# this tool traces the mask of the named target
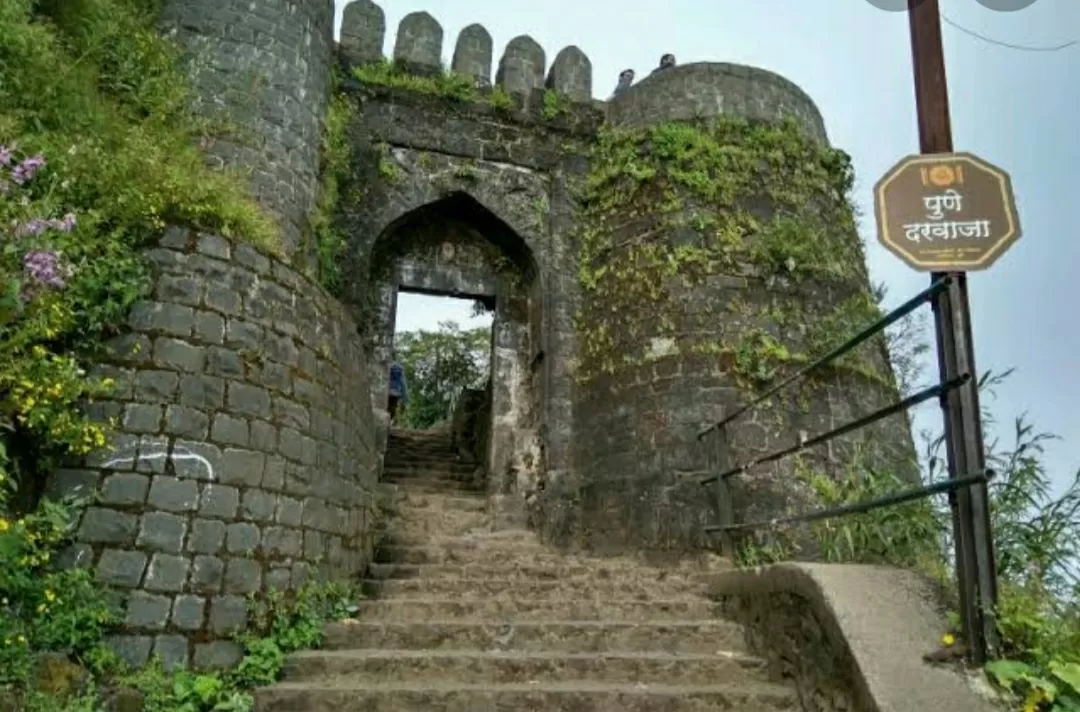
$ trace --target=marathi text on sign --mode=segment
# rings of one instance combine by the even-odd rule
[[[899,163],[881,179],[875,188],[875,202],[880,242],[917,269],[981,269],[986,267],[1020,234],[1007,174],[969,154],[939,154],[932,156],[911,156]]]

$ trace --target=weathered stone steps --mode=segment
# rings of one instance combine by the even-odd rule
[[[332,624],[327,627],[323,644],[325,650],[368,649],[449,650],[504,650],[562,652],[570,653],[664,651],[668,653],[713,654],[719,652],[746,653],[743,627],[730,621],[719,619],[698,621],[645,622],[609,621],[565,621],[555,620],[507,624],[495,621],[458,620],[401,621],[376,621],[366,620]]]
[[[661,580],[669,576],[684,577],[693,573],[687,570],[650,570],[630,561],[615,559],[605,561],[554,552],[539,545],[521,545],[510,547],[479,541],[470,543],[458,542],[429,546],[406,544],[384,544],[379,547],[377,563],[425,564],[458,564],[473,563],[490,566],[496,564],[514,567],[523,564],[533,566],[545,565],[554,567],[585,566],[601,572],[601,577],[616,571],[633,572],[639,578]]]
[[[450,563],[429,564],[375,563],[369,566],[368,579],[415,578],[499,578],[503,579],[552,581],[580,579],[602,580],[615,578],[626,570],[615,564],[561,563],[557,564],[523,562],[511,565],[454,564]],[[659,580],[641,575],[629,580],[644,581]]]
[[[489,685],[442,684],[423,682],[378,685],[283,683],[256,691],[256,703],[262,712],[450,712],[522,712],[532,710],[557,710],[563,712],[711,712],[734,709],[744,712],[758,712],[794,709],[798,703],[794,693],[783,687],[765,684],[753,685],[670,686],[627,683],[611,684],[572,681],[560,683]]]
[[[359,602],[354,618],[327,626],[322,649],[290,656],[282,683],[256,691],[258,712],[518,712],[548,710],[554,712],[773,712],[798,708],[793,690],[769,683],[767,665],[747,652],[744,627],[720,617],[720,604],[700,596],[699,575],[729,566],[728,561],[708,560],[660,568],[631,558],[605,558],[555,552],[524,531],[493,531],[484,495],[468,488],[472,470],[452,453],[446,434],[392,434],[384,478],[396,511],[364,580],[364,590],[377,597]]]
[[[397,596],[426,596],[434,598],[449,597],[463,599],[513,596],[531,598],[546,596],[555,598],[580,597],[594,597],[648,600],[684,596],[697,597],[692,593],[687,593],[685,580],[665,580],[646,583],[630,580],[595,581],[590,579],[537,581],[472,577],[466,578],[422,578],[377,580],[367,579],[362,584],[365,594],[374,598]]]
[[[412,511],[402,511],[402,518],[407,520],[412,517],[422,516],[421,510],[436,508],[444,510],[454,510],[474,512],[485,512],[487,504],[486,498],[479,494],[472,496],[464,492],[458,493],[431,492],[419,491],[409,488],[403,488],[399,491],[402,496],[402,503]]]
[[[646,653],[580,653],[451,650],[347,650],[304,652],[291,657],[285,669],[286,676],[293,682],[330,681],[347,677],[355,683],[378,684],[439,679],[451,679],[467,685],[486,684],[519,684],[577,679],[606,683],[631,681],[667,685],[714,685],[735,683],[763,670],[764,662],[756,657],[731,653],[694,654]]]
[[[526,599],[500,599],[472,600],[393,599],[358,602],[355,617],[361,620],[372,619],[388,621],[422,621],[436,619],[458,619],[524,622],[540,622],[561,617],[576,620],[619,621],[635,620],[668,621],[707,619],[720,614],[719,605],[705,599],[661,600],[646,601],[634,600],[605,600],[597,598],[592,600]]]
[[[410,492],[426,494],[443,494],[451,496],[460,493],[467,494],[471,493],[480,494],[477,486],[470,482],[442,477],[414,477],[410,476],[397,478],[383,478],[384,483],[396,489],[406,490]]]

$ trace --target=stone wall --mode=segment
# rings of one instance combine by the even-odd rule
[[[750,596],[731,596],[719,597],[724,615],[745,625],[748,650],[766,660],[771,679],[794,687],[799,697],[800,709],[804,712],[869,712],[877,708],[866,693],[862,681],[852,673],[858,669],[847,643],[822,607],[819,600],[809,599],[795,592],[773,591]]]
[[[334,6],[331,0],[166,0],[163,4],[160,24],[164,33],[177,39],[186,52],[195,93],[195,110],[228,121],[237,128],[208,146],[208,154],[225,163],[249,169],[256,197],[279,218],[287,253],[298,250],[315,202],[319,167],[319,152],[331,78]]]
[[[352,577],[369,562],[372,497],[376,475],[372,417],[364,353],[353,322],[333,299],[295,271],[245,245],[173,227],[147,256],[156,268],[152,296],[132,309],[129,332],[110,343],[111,358],[99,370],[119,383],[113,400],[93,405],[96,415],[119,422],[111,448],[57,474],[49,489],[54,493],[98,489],[101,498],[84,512],[68,564],[94,567],[98,581],[122,591],[126,599],[126,621],[113,643],[122,656],[135,665],[158,653],[167,663],[214,667],[236,661],[240,651],[226,636],[245,623],[245,595],[265,589],[299,587],[313,576]]]

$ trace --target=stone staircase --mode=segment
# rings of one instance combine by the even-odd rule
[[[719,617],[718,605],[701,596],[695,580],[703,565],[657,568],[635,560],[566,555],[544,548],[529,531],[492,531],[485,512],[485,497],[465,482],[473,467],[457,461],[446,435],[396,431],[390,437],[383,480],[398,493],[397,513],[364,582],[370,598],[362,602],[356,619],[328,625],[323,649],[291,655],[281,683],[256,691],[256,711],[265,712],[511,712],[545,710],[583,712],[709,712],[721,710],[772,711],[800,708],[793,689],[769,682],[764,661],[746,653],[742,626]]]

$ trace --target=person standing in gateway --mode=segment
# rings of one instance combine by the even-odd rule
[[[396,414],[398,407],[406,401],[407,395],[407,388],[404,368],[397,359],[396,350],[392,355],[392,362],[390,368],[390,376],[388,410],[392,426],[396,421]]]

